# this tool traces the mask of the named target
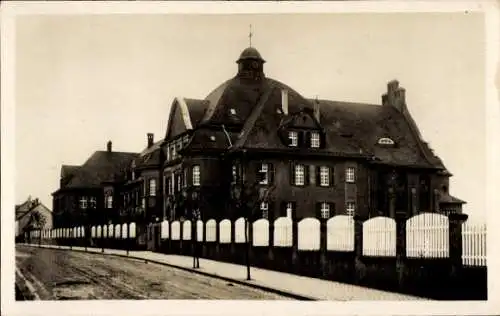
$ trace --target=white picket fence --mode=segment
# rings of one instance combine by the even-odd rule
[[[464,222],[462,225],[462,263],[467,266],[486,266],[486,235],[487,229],[485,223],[478,224],[474,223]]]
[[[422,213],[407,220],[406,225],[406,254],[408,258],[445,258],[449,257],[450,242],[449,237],[449,221],[446,216],[434,213]],[[368,220],[363,223],[363,243],[362,252],[364,256],[396,256],[396,224],[394,219],[380,216]],[[462,263],[467,266],[486,266],[486,224],[477,224],[466,222],[462,224]],[[338,215],[329,219],[326,223],[326,247],[328,251],[354,251],[354,219],[350,216]],[[316,251],[320,249],[320,221],[315,218],[305,218],[297,223],[297,233],[298,250]],[[227,244],[231,242],[231,222],[227,219],[217,223],[215,219],[210,219],[204,224],[201,220],[197,220],[197,241],[203,241],[205,229],[207,242],[217,242],[216,228],[219,224],[219,242]],[[136,223],[100,225],[90,227],[90,237],[95,238],[136,238]],[[189,220],[181,222],[177,221],[170,223],[166,220],[161,223],[161,239],[184,240],[191,240],[191,233],[192,225]],[[274,222],[274,247],[292,247],[293,241],[293,228],[292,220],[287,217],[279,217]],[[85,230],[83,226],[75,227],[55,228],[51,230],[33,231],[29,232],[29,236],[33,238],[85,238]],[[265,219],[260,219],[252,223],[253,235],[253,247],[269,247],[269,221]],[[245,218],[240,218],[235,221],[234,226],[235,243],[245,243]]]
[[[407,222],[406,227],[407,231],[406,238],[406,255],[410,258],[418,257],[427,258],[444,258],[449,257],[449,221],[447,217],[443,215],[430,213],[423,213],[410,218]]]

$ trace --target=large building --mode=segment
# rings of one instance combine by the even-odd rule
[[[147,134],[147,147],[139,154],[111,152],[110,144],[107,152],[96,152],[82,167],[63,166],[61,172],[61,188],[54,193],[54,210],[65,224],[80,224],[84,217],[92,222],[123,221],[132,218],[146,222],[152,222],[164,218],[171,219],[190,218],[192,209],[199,210],[202,219],[236,218],[241,216],[234,202],[235,183],[256,184],[260,194],[271,188],[254,210],[254,216],[272,219],[283,216],[299,219],[306,217],[330,217],[338,214],[359,215],[366,218],[382,215],[394,217],[397,212],[410,216],[420,212],[461,212],[463,202],[449,194],[450,172],[422,138],[416,123],[410,115],[405,99],[405,91],[397,81],[388,82],[387,91],[381,93],[381,104],[353,103],[306,98],[285,84],[265,76],[264,68],[265,61],[254,47],[249,47],[243,51],[237,61],[237,74],[218,86],[203,99],[176,97],[171,106],[165,138],[155,143],[152,134]]]
[[[20,204],[15,206],[15,233],[16,239],[22,239],[28,235],[25,236],[25,233],[35,229],[53,229],[53,216],[52,211],[45,206],[37,197],[33,199],[30,195],[26,201]]]

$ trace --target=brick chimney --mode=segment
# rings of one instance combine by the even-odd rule
[[[316,98],[313,105],[313,111],[315,119],[320,123],[320,106],[318,98]]]
[[[112,152],[112,143],[113,142],[109,141],[107,143],[107,152]]]
[[[397,80],[393,80],[387,83],[387,92],[382,95],[382,104],[392,106],[402,112],[406,109],[405,89],[399,86],[399,82]]]
[[[282,106],[282,111],[284,115],[288,115],[288,91],[287,89],[283,89],[281,90]]]
[[[147,146],[148,148],[152,146],[154,142],[154,134],[152,133],[147,133]]]

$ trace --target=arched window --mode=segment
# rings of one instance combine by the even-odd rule
[[[385,137],[383,137],[378,140],[378,144],[383,145],[394,145],[395,143],[392,139]]]

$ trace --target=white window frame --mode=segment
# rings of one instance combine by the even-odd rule
[[[268,219],[268,217],[269,203],[267,202],[261,202],[260,209],[262,214],[262,218]]]
[[[111,208],[113,207],[113,196],[111,195],[107,195],[106,198],[106,208],[110,209]]]
[[[269,165],[266,163],[261,163],[261,167],[260,168],[259,173],[265,173],[265,176],[263,180],[258,183],[260,184],[267,185],[269,182]]]
[[[353,167],[347,167],[345,173],[346,171],[346,182],[350,183],[354,183],[356,178],[356,169]]]
[[[88,201],[86,196],[81,196],[79,200],[79,203],[80,209],[87,209],[88,207]]]
[[[300,186],[306,185],[305,184],[305,166],[302,164],[297,164],[296,166],[295,164],[294,180],[294,184]]]
[[[290,146],[293,147],[297,147],[298,145],[298,132],[296,131],[289,131],[288,134],[288,138],[290,141]]]
[[[330,176],[331,168],[330,168],[326,166],[320,166],[320,186],[326,187],[330,185]]]
[[[326,202],[322,202],[321,205],[320,211],[321,217],[322,219],[326,219],[330,218],[330,204]]]
[[[319,148],[320,146],[320,134],[317,132],[311,132],[310,137],[311,137],[310,140],[311,148]]]
[[[355,215],[356,205],[354,201],[350,201],[346,202],[346,215],[350,216],[354,216]]]
[[[193,186],[200,186],[201,182],[201,174],[200,165],[194,165],[192,168],[192,182]]]
[[[95,196],[91,196],[89,199],[89,208],[94,209],[98,208],[97,207],[97,201]]]
[[[149,196],[156,196],[157,185],[156,184],[156,179],[154,178],[150,178],[148,182],[149,188]]]

